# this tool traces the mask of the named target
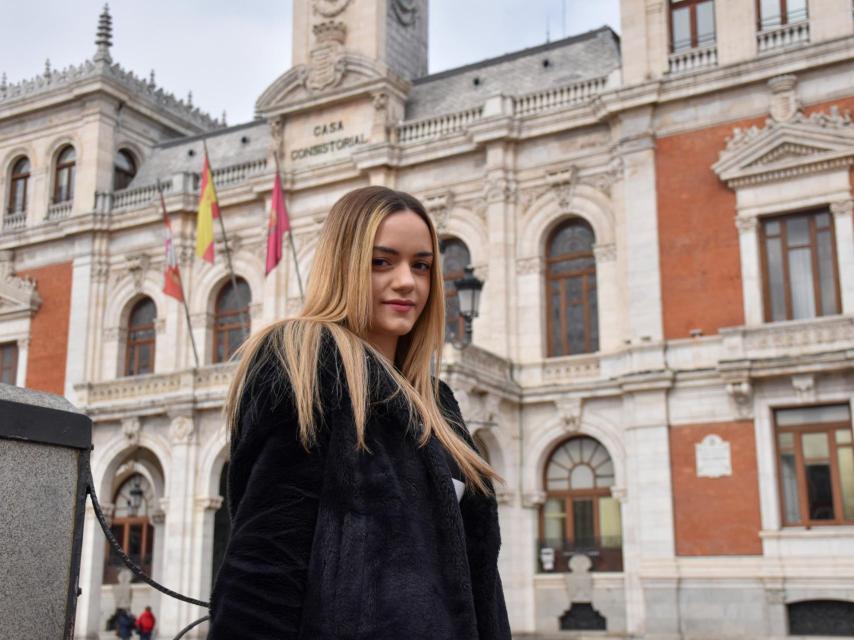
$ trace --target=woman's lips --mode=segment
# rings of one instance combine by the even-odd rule
[[[415,307],[414,303],[394,302],[384,302],[383,304],[389,307],[395,311],[403,313],[407,312]]]

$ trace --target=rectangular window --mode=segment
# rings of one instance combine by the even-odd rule
[[[17,384],[18,347],[17,343],[10,343],[0,344],[0,382],[7,384],[13,385]]]
[[[837,266],[836,262],[834,234],[831,215],[825,208],[817,211],[764,219],[761,226],[764,281],[765,320],[771,322],[784,320],[805,319],[840,313]]]
[[[783,524],[792,525],[854,524],[854,449],[849,405],[836,405],[775,410],[775,425],[777,436],[778,471]]]
[[[711,46],[715,43],[715,31],[714,0],[671,0],[670,5],[671,48],[672,52],[677,53],[695,48],[699,48]]]
[[[757,7],[759,19],[759,31],[769,30],[789,24],[805,21],[808,17],[807,6],[807,0],[757,0]]]

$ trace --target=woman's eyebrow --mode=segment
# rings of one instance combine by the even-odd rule
[[[374,251],[378,251],[383,253],[387,253],[392,255],[399,256],[400,252],[395,249],[383,246],[377,246],[379,245],[373,247]],[[428,257],[432,258],[434,254],[429,251],[423,251],[415,253],[415,257]]]

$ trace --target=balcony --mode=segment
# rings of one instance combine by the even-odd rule
[[[618,536],[614,537],[594,537],[576,540],[547,538],[538,540],[537,553],[538,570],[542,573],[565,573],[570,571],[569,566],[570,558],[574,555],[581,554],[586,555],[592,562],[591,572],[621,572],[623,568],[622,539]],[[544,566],[543,558],[552,553],[544,550],[552,550],[554,554],[554,563],[548,570]]]
[[[73,200],[66,201],[50,204],[47,213],[47,220],[54,221],[68,218],[72,210]]]
[[[2,226],[4,230],[14,230],[24,228],[26,225],[26,211],[17,211],[13,212],[7,212],[3,219],[3,224]]]
[[[804,19],[802,21],[760,30],[756,35],[757,41],[757,49],[760,54],[799,45],[808,44],[810,37],[809,21]]]
[[[676,74],[685,73],[700,69],[716,66],[718,62],[717,48],[715,44],[708,46],[695,48],[670,54],[669,59],[669,74]]]

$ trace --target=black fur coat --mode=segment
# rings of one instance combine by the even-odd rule
[[[497,562],[500,540],[496,501],[468,488],[458,504],[452,482],[447,455],[435,436],[425,447],[418,448],[412,429],[407,432],[408,412],[400,399],[387,400],[390,381],[370,355],[368,361],[372,403],[365,431],[370,454],[355,452],[355,425],[337,351],[327,336],[323,344],[318,372],[324,408],[317,446],[307,453],[298,440],[296,414],[289,388],[278,365],[267,363],[247,386],[242,403],[239,433],[232,441],[228,479],[232,534],[213,589],[209,640],[507,640],[511,637]],[[449,388],[441,382],[442,410],[463,424],[459,408]],[[467,430],[459,433],[475,448]]]

